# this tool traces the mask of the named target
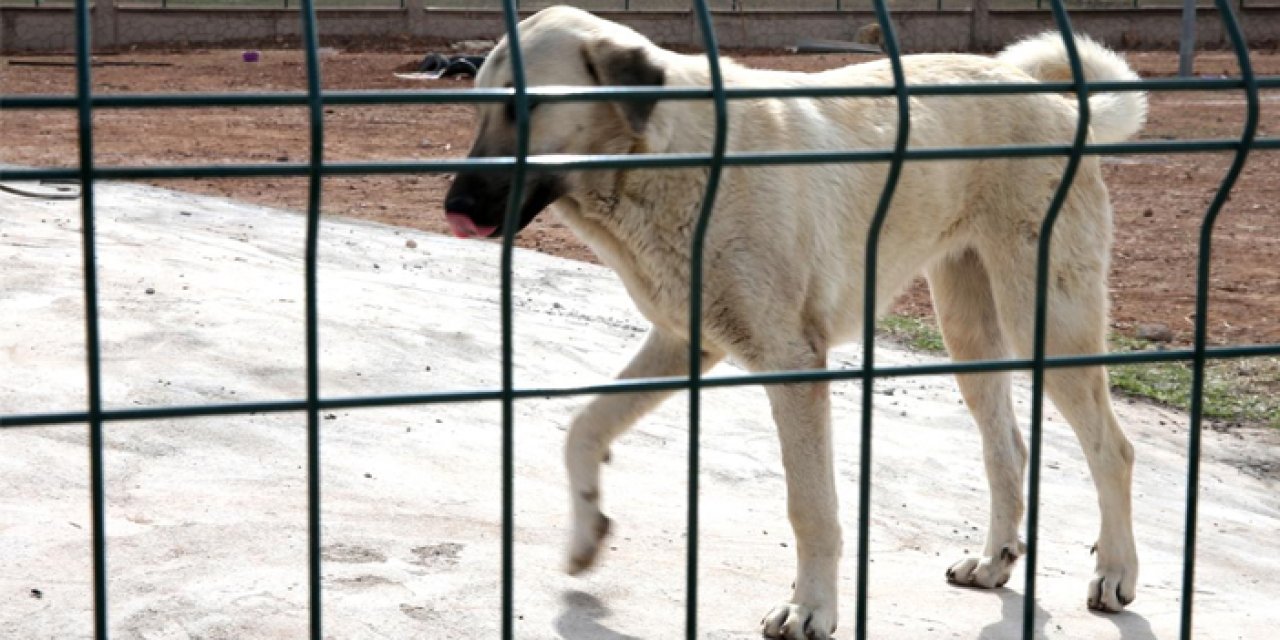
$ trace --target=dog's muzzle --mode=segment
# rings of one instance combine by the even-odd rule
[[[479,225],[470,217],[475,208],[473,199],[467,196],[454,196],[446,199],[446,219],[454,236],[460,238],[490,238],[499,227],[495,225]]]
[[[462,238],[483,238],[492,237],[498,227],[486,226],[478,226],[468,217],[464,214],[456,213],[446,213],[446,217],[449,225],[455,237]]]
[[[455,178],[445,198],[446,219],[453,234],[459,238],[493,238],[503,236],[503,226],[511,188],[510,177],[500,174],[477,174],[459,173]],[[522,230],[544,209],[564,194],[563,181],[553,175],[544,174],[531,177],[524,189],[525,197],[519,211],[517,231]]]

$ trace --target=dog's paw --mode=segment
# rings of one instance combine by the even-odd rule
[[[829,640],[836,629],[836,614],[833,607],[820,607],[812,609],[800,604],[788,603],[777,606],[769,612],[761,622],[763,637],[780,640]]]
[[[1101,540],[1090,550],[1097,555],[1094,577],[1088,585],[1087,607],[1092,610],[1106,612],[1119,612],[1135,599],[1138,573],[1138,557],[1131,537],[1117,537]]]
[[[599,512],[595,512],[594,518],[590,520],[590,524],[585,526],[581,525],[576,526],[565,567],[565,571],[572,575],[577,575],[593,566],[598,556],[601,543],[611,530],[611,520]]]
[[[1136,598],[1136,572],[1132,571],[1127,572],[1121,568],[1107,569],[1099,568],[1090,582],[1087,601],[1088,608],[1095,611],[1112,612],[1119,612]]]
[[[1006,544],[997,555],[979,558],[967,558],[952,565],[946,572],[947,581],[954,585],[989,589],[1002,587],[1009,579],[1021,549],[1015,550]]]

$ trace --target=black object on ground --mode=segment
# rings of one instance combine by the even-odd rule
[[[441,77],[450,76],[468,75],[474,77],[485,60],[484,56],[465,55],[455,56],[447,56],[434,52],[426,55],[418,67],[418,72],[437,74]]]

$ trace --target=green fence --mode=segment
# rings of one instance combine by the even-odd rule
[[[714,11],[868,11],[873,9],[873,0],[708,0],[709,8]],[[689,11],[691,4],[688,0],[524,0],[516,4],[521,11],[531,11],[557,4],[566,4],[592,11]],[[117,5],[129,7],[196,8],[301,8],[301,0],[117,0]],[[1182,0],[1069,0],[1065,4],[1070,9],[1160,8],[1182,7]],[[890,10],[971,10],[974,0],[888,0]],[[409,3],[404,0],[314,0],[313,5],[319,9],[372,8],[402,8]],[[421,0],[428,8],[502,10],[504,0]],[[1041,9],[1049,12],[1049,0],[989,0],[988,8],[998,10]],[[72,6],[75,0],[0,0],[0,6]],[[1276,6],[1278,0],[1232,0],[1240,7]],[[1205,8],[1215,7],[1214,0],[1196,0],[1197,6]]]
[[[504,9],[514,73],[513,89],[379,92],[322,92],[314,0],[302,0],[307,77],[306,93],[146,95],[95,95],[91,89],[89,0],[76,0],[76,92],[74,96],[0,96],[0,109],[75,109],[79,124],[79,168],[62,169],[2,169],[0,178],[8,180],[77,179],[82,182],[82,222],[88,390],[86,407],[62,412],[0,416],[0,428],[83,423],[89,424],[95,634],[100,639],[109,637],[103,448],[104,426],[113,422],[272,412],[306,412],[308,429],[309,581],[311,638],[323,638],[320,536],[320,411],[331,409],[464,402],[499,401],[502,407],[502,637],[513,638],[513,453],[514,403],[517,399],[663,390],[690,390],[686,638],[696,638],[700,393],[701,388],[860,379],[862,400],[855,637],[866,638],[873,382],[878,378],[1029,369],[1033,383],[1023,636],[1033,638],[1044,377],[1048,368],[1184,361],[1193,367],[1181,622],[1182,638],[1191,638],[1201,425],[1206,360],[1280,355],[1280,344],[1207,348],[1206,323],[1212,241],[1216,219],[1251,151],[1280,149],[1280,137],[1257,137],[1261,88],[1280,88],[1280,77],[1255,76],[1241,28],[1229,1],[1216,1],[1241,71],[1239,77],[1086,83],[1072,39],[1064,38],[1073,73],[1073,81],[1029,84],[906,85],[891,16],[884,0],[874,2],[893,70],[895,86],[806,89],[728,88],[723,82],[708,2],[694,4],[711,71],[710,88],[599,88],[565,92],[529,88],[524,73],[514,0],[507,0]],[[905,162],[1035,156],[1066,156],[1064,173],[1045,216],[1040,235],[1032,358],[879,368],[874,363],[875,321],[864,321],[862,368],[847,370],[796,371],[708,378],[700,375],[702,247],[723,167],[790,164],[888,162],[889,170],[865,247],[864,310],[874,310],[878,237],[893,197],[898,176]],[[306,397],[259,402],[111,409],[103,408],[95,233],[95,184],[98,180],[245,177],[250,176],[306,176],[309,180],[305,269]],[[514,188],[503,227],[501,292],[502,388],[387,396],[321,397],[319,385],[317,259],[321,185],[326,176],[415,173],[451,173],[460,170],[510,172]],[[706,167],[709,173],[694,239],[691,278],[689,377],[619,381],[599,386],[568,388],[516,388],[513,376],[512,256],[524,175],[534,169],[560,169]],[[1047,263],[1054,223],[1083,155],[1230,152],[1235,156],[1205,214],[1199,240],[1194,341],[1191,349],[1048,358],[1045,351]],[[310,115],[310,160],[303,164],[96,167],[92,118],[95,109],[306,105]],[[330,163],[323,160],[325,105],[436,104],[445,103],[513,103],[519,139],[515,156],[411,162]],[[529,110],[535,102],[623,100],[714,100],[716,133],[711,153],[598,156],[571,159],[528,156]],[[815,97],[893,97],[898,105],[898,134],[893,149],[726,154],[729,99]],[[1040,93],[1061,92],[1075,94],[1080,116],[1072,144],[908,149],[909,96]],[[1194,91],[1239,91],[1247,100],[1246,120],[1238,138],[1088,144],[1089,93],[1093,91]],[[1052,12],[1060,32],[1071,33],[1070,20],[1061,0],[1052,0]]]

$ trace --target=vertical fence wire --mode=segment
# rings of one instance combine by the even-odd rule
[[[1048,294],[1052,232],[1060,211],[1068,196],[1083,155],[1084,146],[1088,139],[1090,114],[1087,84],[1070,21],[1062,0],[1051,0],[1051,9],[1066,51],[1077,101],[1077,120],[1075,134],[1063,173],[1042,223],[1037,251],[1035,315],[1033,332],[1032,383],[1029,456],[1028,461],[1027,533],[1026,540],[1024,600],[1022,631],[1024,640],[1034,639],[1036,573],[1038,553],[1039,498],[1045,375]]]
[[[695,640],[697,627],[700,434],[702,375],[702,287],[705,241],[722,172],[728,133],[728,106],[714,26],[706,0],[695,0],[695,9],[706,54],[714,108],[714,133],[706,185],[692,239],[690,270],[689,347],[688,391],[689,397],[689,432],[686,581],[685,633],[687,640]]]
[[[1250,59],[1246,40],[1229,0],[1215,0],[1223,20],[1245,84],[1246,116],[1238,147],[1232,162],[1207,210],[1199,238],[1193,347],[1193,371],[1189,417],[1189,430],[1186,517],[1184,528],[1184,555],[1181,600],[1181,639],[1190,640],[1192,633],[1196,537],[1203,398],[1204,393],[1212,237],[1216,220],[1242,170],[1257,133],[1259,114],[1259,87]]]
[[[96,243],[91,54],[91,24],[88,0],[76,0],[75,7],[77,130],[79,145],[79,170],[81,185],[82,254],[85,302],[85,334],[91,499],[94,617],[95,638],[105,640],[108,636],[105,487],[103,449],[103,409]]]
[[[527,80],[518,27],[518,0],[503,0],[503,8],[514,93],[513,99],[516,133],[515,164],[511,172],[511,190],[504,218],[501,254],[501,360],[502,395],[501,399],[502,425],[501,443],[502,469],[501,489],[502,493],[501,576],[502,638],[506,640],[514,638],[514,415],[513,274],[514,240],[519,227],[519,214],[524,197],[529,147],[530,100],[527,91]]]
[[[875,371],[874,362],[877,268],[880,236],[905,162],[905,155],[910,133],[910,114],[906,80],[895,29],[885,0],[874,0],[874,8],[883,35],[882,40],[891,65],[898,119],[893,153],[879,200],[869,227],[865,251],[863,305],[863,344],[859,489],[858,562],[856,579],[857,601],[855,616],[855,638],[867,638],[867,596],[869,585],[869,563],[873,414]]]
[[[305,55],[310,144],[306,222],[305,257],[306,390],[308,516],[309,618],[311,639],[322,639],[321,478],[320,449],[320,406],[318,311],[318,243],[323,172],[324,126],[318,32],[314,0],[302,0],[301,11]]]

